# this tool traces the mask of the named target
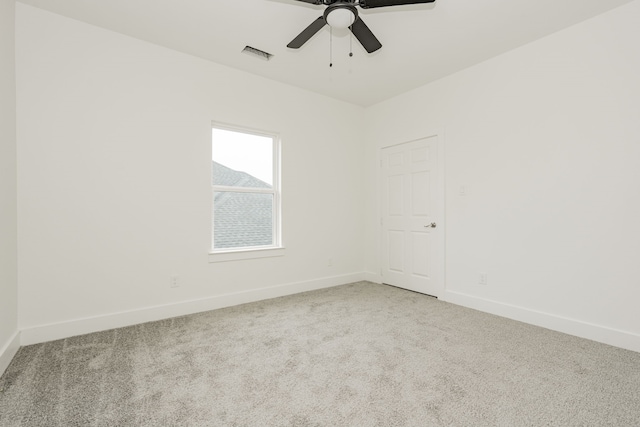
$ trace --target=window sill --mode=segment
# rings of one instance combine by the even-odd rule
[[[218,252],[209,252],[209,263],[223,262],[232,261],[253,259],[262,258],[283,256],[285,253],[285,247],[280,247],[276,248],[252,249]]]

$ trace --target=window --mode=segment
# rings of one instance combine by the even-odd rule
[[[213,201],[212,254],[280,248],[280,225],[279,208],[280,204],[279,181],[279,141],[276,135],[214,124],[212,132],[212,181]]]

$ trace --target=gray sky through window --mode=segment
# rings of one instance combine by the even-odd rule
[[[235,170],[247,173],[273,186],[273,140],[269,137],[254,135],[226,130],[213,128],[212,133],[212,160],[213,160]]]

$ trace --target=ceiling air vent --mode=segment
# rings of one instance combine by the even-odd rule
[[[245,46],[245,47],[242,51],[242,52],[256,57],[262,59],[266,61],[268,61],[273,55],[269,53],[263,51],[250,46]]]

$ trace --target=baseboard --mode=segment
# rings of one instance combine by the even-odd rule
[[[0,377],[4,373],[7,368],[20,347],[20,332],[16,331],[13,335],[8,341],[0,350]]]
[[[248,303],[308,291],[336,286],[364,280],[364,273],[354,273],[345,275],[329,277],[307,281],[274,286],[233,293],[157,306],[147,307],[135,310],[73,320],[57,323],[41,325],[22,329],[20,339],[21,345],[27,345],[45,342],[95,332],[180,316]]]
[[[380,284],[382,283],[382,279],[380,275],[381,274],[370,272],[364,272],[363,274],[364,280],[374,283]]]
[[[446,291],[440,299],[444,301],[511,319],[519,321],[587,339],[630,350],[640,352],[640,335],[625,331],[610,328],[573,319],[533,310],[509,304],[502,303],[458,292]]]

